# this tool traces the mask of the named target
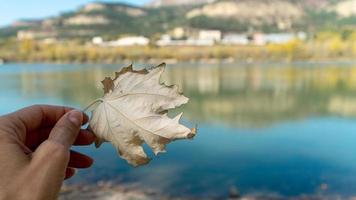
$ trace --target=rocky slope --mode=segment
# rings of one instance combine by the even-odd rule
[[[229,1],[219,1],[214,3],[208,4],[202,7],[194,9],[187,13],[187,18],[192,18],[200,16],[205,16],[213,18],[232,18],[242,23],[247,22],[252,25],[257,25],[257,26],[265,24],[270,25],[274,24],[290,26],[292,23],[297,22],[302,19],[305,14],[302,6],[298,4],[289,1],[281,0],[267,0],[263,1],[249,0],[231,0]]]
[[[109,38],[116,38],[120,35],[126,34],[135,35],[143,35],[149,37],[169,31],[176,27],[188,27],[200,29],[216,29],[226,32],[245,32],[249,30],[269,32],[315,30],[329,28],[337,29],[344,27],[355,27],[356,21],[356,0],[197,0],[193,1],[189,0],[156,0],[146,7],[141,7],[118,3],[102,3],[98,2],[85,5],[73,11],[62,14],[58,16],[41,20],[26,20],[15,23],[11,26],[0,29],[0,37],[8,37],[15,36],[19,30],[30,30],[38,32],[43,35],[54,35],[61,38],[89,38],[99,35]]]
[[[331,10],[336,12],[339,16],[344,17],[348,17],[355,16],[356,14],[356,0],[346,0],[348,1],[343,1],[331,7]]]
[[[217,0],[183,0],[155,0],[146,5],[149,7],[157,7],[172,6],[189,5],[195,5],[211,3]]]

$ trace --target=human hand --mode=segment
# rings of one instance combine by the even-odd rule
[[[56,199],[64,179],[69,178],[75,174],[75,168],[89,168],[94,161],[89,157],[69,149],[73,145],[90,145],[96,137],[90,132],[80,127],[88,121],[88,117],[81,112],[65,107],[42,105],[38,105],[25,108],[16,112],[0,117],[0,199],[31,199],[42,200]]]

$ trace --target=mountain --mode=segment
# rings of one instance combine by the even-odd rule
[[[329,3],[331,3],[331,1],[325,0],[307,0],[303,1],[305,6],[314,7],[314,8],[317,7],[323,7],[327,5]]]
[[[215,1],[216,0],[193,0],[195,1],[189,0],[155,0],[151,2],[146,6],[151,7],[159,7],[172,6],[189,5],[195,5],[211,3]]]
[[[190,5],[199,5],[213,3],[222,0],[193,0],[195,1],[189,0],[154,0],[147,4],[148,7],[160,7],[171,6]],[[317,7],[324,6],[328,3],[333,1],[327,0],[301,0],[301,4],[302,3],[306,6],[313,7]],[[259,1],[263,3],[265,2],[261,1]],[[290,1],[288,2],[292,2],[292,3],[294,2]]]
[[[356,0],[348,0],[339,3],[331,7],[332,10],[336,12],[339,16],[346,17],[350,17],[354,15],[356,15]]]
[[[250,25],[259,27],[264,25],[271,26],[276,26],[281,29],[287,29],[292,28],[293,24],[300,22],[305,14],[303,7],[299,4],[295,2],[288,1],[282,0],[267,0],[263,1],[249,0],[230,0],[228,1],[219,1],[209,4],[203,6],[192,10],[188,12],[186,16],[188,19],[192,19],[201,17],[205,17],[214,19],[218,18],[223,19],[232,19],[237,22],[242,23],[246,22]],[[200,23],[194,23],[197,25]]]
[[[355,6],[352,7],[349,2],[356,0],[218,0],[211,3],[202,5],[194,8],[186,13],[186,19],[188,19],[190,27],[201,28],[218,29],[227,32],[236,32],[234,31],[244,32],[250,30],[269,32],[292,31],[321,30],[319,29],[337,29],[343,26],[355,26],[356,22],[355,14],[347,15],[343,14],[336,9],[342,7],[346,13],[352,13],[352,11],[345,9],[355,9]]]
[[[125,34],[130,34],[150,36],[158,32],[160,33],[177,25],[174,22],[187,12],[187,9],[173,8],[158,9],[141,7],[120,3],[107,3],[95,2],[83,6],[74,11],[63,13],[56,17],[48,18],[38,21],[34,23],[30,20],[22,20],[0,30],[0,37],[15,35],[18,30],[25,30],[34,32],[35,35],[52,35],[61,38],[90,38],[99,35],[110,38],[116,38],[120,35]]]
[[[342,27],[355,27],[356,22],[355,9],[355,4],[356,0],[197,0],[193,1],[187,0],[155,0],[148,6],[141,7],[120,3],[114,3],[96,2],[87,4],[73,11],[69,12],[63,13],[55,17],[38,20],[21,20],[14,23],[11,26],[0,29],[0,38],[16,36],[18,33],[21,36],[26,37],[32,34],[38,37],[49,37],[87,39],[99,35],[109,39],[116,38],[120,35],[141,35],[149,37],[155,37],[177,27],[188,27],[194,29],[217,29],[223,32],[245,32],[249,31],[278,32],[305,31],[311,30],[316,31],[322,29],[332,29],[336,30]]]

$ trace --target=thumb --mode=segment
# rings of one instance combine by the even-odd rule
[[[48,140],[51,141],[61,144],[69,149],[74,142],[77,137],[81,127],[83,120],[83,114],[81,111],[73,110],[64,115],[56,124],[50,133]]]
[[[55,125],[51,131],[47,140],[42,143],[36,150],[34,153],[33,158],[36,158],[36,156],[48,156],[46,159],[51,159],[49,158],[53,157],[48,155],[48,153],[61,154],[68,154],[69,156],[69,151],[71,146],[74,142],[79,133],[82,124],[83,118],[83,113],[76,110],[72,110],[61,117]]]
[[[50,168],[56,170],[63,171],[63,175],[69,161],[70,149],[71,146],[74,142],[79,133],[83,120],[83,113],[76,110],[72,110],[61,117],[52,130],[49,135],[49,138],[40,145],[36,150],[33,155],[32,163],[37,163],[40,165],[51,165]]]
[[[70,155],[70,147],[74,142],[80,130],[82,123],[83,119],[83,115],[81,111],[72,110],[61,117],[54,127],[50,133],[49,138],[40,145],[32,155],[32,158],[29,169],[32,176],[37,178],[36,179],[37,186],[41,191],[45,191],[45,194],[39,194],[52,198],[43,198],[46,199],[52,199],[59,191],[62,183],[64,179],[67,166],[69,161]]]

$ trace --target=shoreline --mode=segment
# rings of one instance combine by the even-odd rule
[[[182,62],[193,63],[226,63],[243,62],[247,63],[270,62],[284,62],[288,63],[292,62],[309,61],[317,62],[324,61],[344,61],[355,60],[356,56],[356,43],[353,41],[340,41],[339,46],[334,46],[329,41],[321,42],[309,42],[293,41],[283,44],[249,45],[225,45],[203,46],[169,46],[165,47],[149,46],[107,47],[102,47],[77,43],[71,41],[60,43],[48,44],[38,41],[16,41],[0,47],[0,59],[4,62],[25,62],[34,63],[38,62],[53,63],[102,63],[111,64],[135,61],[147,63],[155,63],[164,61],[168,63],[178,63]]]
[[[59,200],[69,200],[73,199],[80,200],[97,200],[101,199],[114,200],[176,200],[193,200],[192,198],[178,197],[173,197],[151,189],[142,189],[142,186],[135,184],[116,184],[112,182],[108,181],[100,181],[95,184],[89,184],[85,185],[81,184],[63,184],[59,196]]]
[[[59,61],[50,61],[46,60],[42,61],[26,61],[22,60],[16,61],[9,61],[1,63],[0,66],[4,65],[21,64],[42,64],[65,65],[76,65],[74,64],[83,65],[114,65],[119,64],[121,65],[126,63],[129,64],[144,64],[142,63],[152,64],[165,63],[170,65],[179,64],[235,64],[239,66],[242,65],[252,65],[265,64],[269,65],[272,64],[284,64],[282,65],[289,64],[296,65],[311,64],[315,65],[326,64],[343,64],[352,65],[356,64],[356,59],[333,59],[311,60],[296,60],[292,61],[278,60],[258,60],[254,61],[238,60],[211,59],[198,60],[194,61],[184,61],[165,59],[152,59],[148,60],[134,60],[136,61],[128,60],[123,60],[115,62],[107,62],[103,61],[93,62]]]
[[[321,188],[313,194],[303,194],[296,196],[286,196],[273,192],[257,192],[257,191],[246,194],[241,194],[237,188],[233,187],[227,190],[225,197],[211,196],[212,197],[207,196],[183,197],[188,195],[172,196],[150,189],[144,189],[138,184],[115,184],[109,181],[105,182],[100,180],[97,184],[88,185],[78,184],[72,185],[68,184],[64,184],[61,189],[58,200],[69,200],[73,199],[80,200],[152,200],[198,200],[196,199],[213,200],[217,199],[224,200],[304,200],[308,199],[319,200],[327,199],[332,200],[337,200],[341,199],[352,200],[356,198],[356,196],[343,196],[336,194],[329,194],[325,188]]]

